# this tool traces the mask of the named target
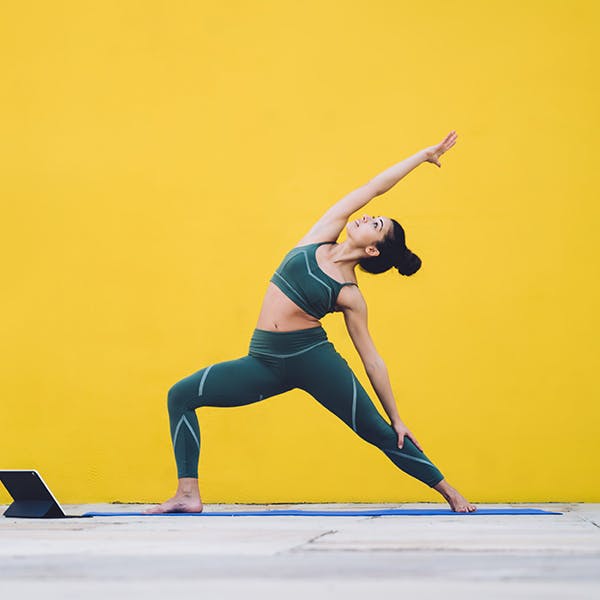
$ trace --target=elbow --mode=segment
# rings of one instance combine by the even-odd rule
[[[385,363],[381,356],[376,355],[371,358],[365,361],[365,369],[367,373],[382,371],[388,370]]]
[[[376,197],[385,193],[386,189],[383,189],[381,183],[376,181],[375,179],[371,179],[366,185],[371,191],[372,197]]]

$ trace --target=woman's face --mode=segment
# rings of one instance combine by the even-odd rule
[[[351,238],[356,245],[365,247],[372,246],[374,247],[376,243],[383,240],[393,229],[393,224],[391,219],[383,216],[370,216],[365,214],[359,219],[349,221],[346,227],[348,237]]]

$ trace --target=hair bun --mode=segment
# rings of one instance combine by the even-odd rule
[[[400,257],[394,265],[397,269],[400,274],[407,276],[411,275],[418,271],[421,266],[421,259],[415,254],[407,248],[405,247],[403,252]]]

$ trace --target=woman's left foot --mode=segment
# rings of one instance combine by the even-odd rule
[[[184,495],[178,496],[176,496],[159,505],[151,507],[143,511],[146,514],[180,513],[183,512],[199,513],[203,511],[203,505],[201,501],[198,497],[182,496]]]

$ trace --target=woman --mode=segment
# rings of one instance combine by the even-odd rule
[[[203,507],[198,486],[198,466],[200,447],[200,433],[195,410],[201,406],[226,407],[247,405],[296,388],[305,390],[350,427],[363,439],[381,449],[396,466],[439,492],[456,512],[471,512],[477,509],[451,486],[423,452],[418,441],[399,416],[384,361],[376,350],[367,327],[367,306],[356,281],[355,266],[372,273],[381,273],[394,266],[402,275],[410,276],[420,268],[421,260],[406,247],[404,231],[398,222],[387,217],[363,215],[362,219],[347,222],[351,215],[388,190],[423,161],[440,166],[439,157],[456,143],[456,132],[452,131],[440,144],[425,149],[386,170],[333,205],[285,257],[271,278],[246,356],[208,366],[176,383],[168,392],[170,430],[178,473],[178,488],[174,497],[146,512],[201,512]],[[319,321],[326,313],[342,311],[350,336],[365,367],[366,372],[392,424],[382,417],[343,357],[338,354]],[[348,238],[339,245],[336,241],[344,227]]]

